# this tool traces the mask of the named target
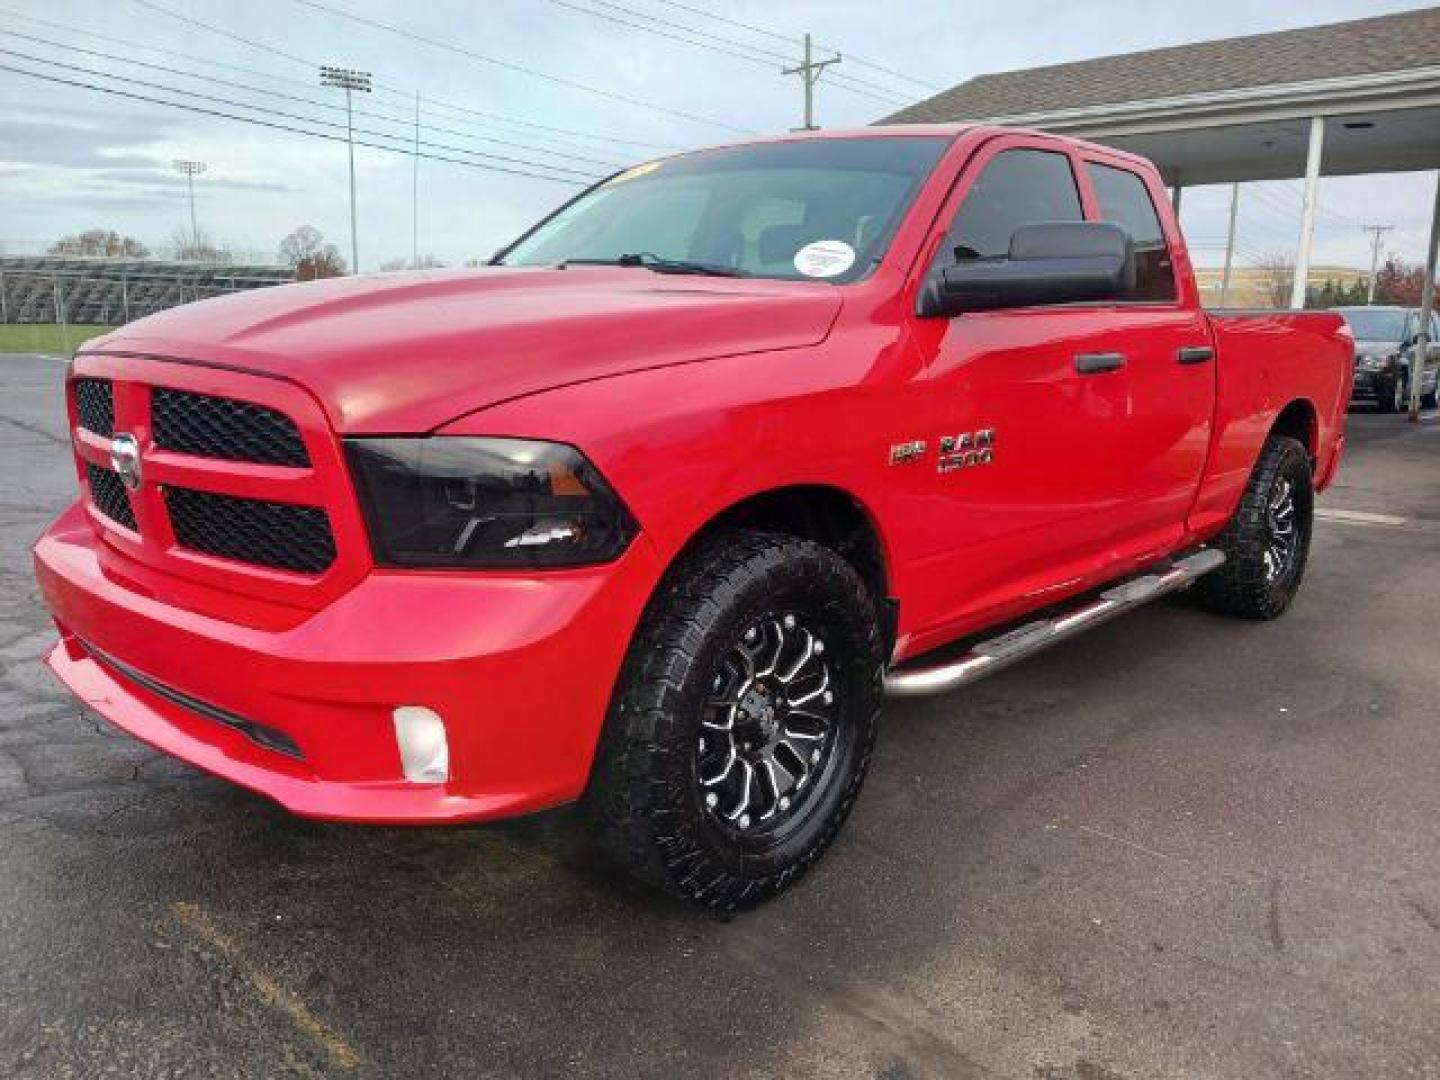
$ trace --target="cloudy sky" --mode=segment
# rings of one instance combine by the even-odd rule
[[[1384,13],[1425,5],[1381,0],[1316,0],[1256,3],[1252,0],[1124,0],[1060,5],[1048,0],[1012,0],[1004,5],[902,0],[243,0],[0,0],[0,247],[9,252],[36,250],[60,234],[103,225],[163,246],[187,220],[184,179],[170,168],[176,157],[207,162],[195,194],[200,227],[235,251],[268,253],[298,224],[313,224],[349,253],[344,94],[318,86],[317,63],[373,71],[375,92],[356,96],[357,159],[361,266],[410,255],[415,93],[421,96],[420,250],[452,263],[487,254],[583,183],[625,162],[799,124],[800,87],[777,70],[807,30],[848,57],[836,71],[848,82],[820,86],[817,119],[825,126],[861,125],[929,93],[978,74]],[[1360,226],[1377,217],[1395,225],[1386,248],[1417,262],[1422,256],[1434,183],[1433,173],[1323,180],[1316,258],[1321,263],[1368,265],[1369,241]],[[1240,228],[1241,249],[1252,253],[1292,247],[1298,226],[1299,183],[1246,185]],[[1197,188],[1186,192],[1183,223],[1202,263],[1218,261],[1228,190]],[[707,33],[711,49],[692,45],[695,30]],[[171,108],[162,101],[184,101],[202,113]]]

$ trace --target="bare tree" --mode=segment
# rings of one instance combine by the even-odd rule
[[[312,226],[302,225],[282,240],[278,250],[281,260],[293,269],[297,280],[302,281],[341,276],[347,272],[346,264],[336,245],[326,243],[322,233]]]
[[[149,253],[145,245],[132,237],[124,236],[113,230],[96,228],[63,237],[49,246],[47,253],[53,255],[99,256],[107,257],[145,258]]]
[[[443,268],[446,264],[432,254],[426,254],[419,257],[418,261],[413,261],[402,258],[391,259],[381,264],[379,268],[381,272],[394,272],[409,269],[434,269]]]
[[[1294,281],[1295,271],[1293,258],[1289,254],[1277,251],[1266,254],[1256,262],[1257,280],[1265,298],[1271,307],[1282,308],[1289,306]]]
[[[192,233],[190,229],[177,226],[172,232],[171,239],[176,258],[180,260],[211,263],[228,263],[233,259],[229,249],[217,246],[203,229],[197,229]]]

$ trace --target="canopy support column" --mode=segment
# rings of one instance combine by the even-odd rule
[[[1300,238],[1295,263],[1291,302],[1291,308],[1302,309],[1305,304],[1308,275],[1316,212],[1323,145],[1325,121],[1323,116],[1313,116],[1311,120],[1307,155]]]
[[[1437,270],[1437,253],[1440,249],[1440,172],[1437,172],[1436,189],[1422,291],[1419,329],[1411,360],[1409,418],[1411,422],[1419,422],[1419,407],[1422,376],[1432,343],[1430,331],[1435,302],[1435,282]]]

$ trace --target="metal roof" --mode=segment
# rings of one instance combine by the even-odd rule
[[[1095,106],[1354,77],[1435,67],[1440,61],[1440,6],[1414,11],[1307,28],[1177,46],[1032,69],[979,76],[889,116],[879,123],[930,123],[1026,116]]]

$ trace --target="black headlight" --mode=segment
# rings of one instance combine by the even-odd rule
[[[517,439],[436,436],[415,438],[358,438],[345,443],[377,563],[390,566],[492,568],[577,566],[608,561],[622,553],[638,529],[633,519],[616,494],[583,456],[569,445]]]

